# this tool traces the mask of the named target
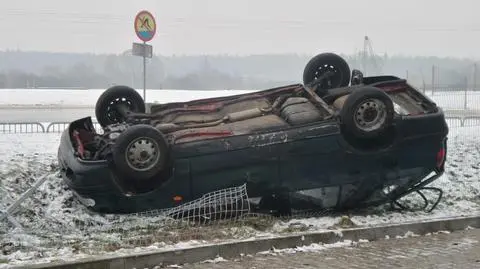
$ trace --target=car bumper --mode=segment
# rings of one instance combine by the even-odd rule
[[[105,213],[131,213],[151,210],[161,208],[168,208],[176,206],[184,202],[188,202],[190,190],[189,189],[190,184],[188,179],[177,178],[177,180],[173,180],[173,177],[167,179],[165,184],[163,184],[154,190],[150,192],[135,194],[128,191],[118,182],[122,182],[115,176],[114,169],[107,160],[99,161],[85,161],[75,156],[75,151],[70,139],[69,130],[65,130],[61,137],[60,145],[58,151],[58,160],[60,168],[60,174],[64,182],[74,193],[78,200],[88,208],[96,212]],[[184,198],[181,202],[175,201],[172,197],[180,196]]]
[[[98,210],[105,211],[101,208],[110,206],[105,206],[103,201],[109,199],[118,199],[119,194],[115,191],[116,189],[113,182],[111,173],[107,161],[97,161],[93,162],[89,161],[84,161],[75,156],[75,152],[69,136],[69,130],[67,129],[62,134],[57,156],[60,168],[60,174],[64,182],[75,194],[84,205],[97,211]]]

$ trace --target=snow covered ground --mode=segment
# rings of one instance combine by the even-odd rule
[[[0,107],[9,106],[24,106],[28,105],[51,106],[84,106],[93,107],[99,97],[105,89],[72,90],[52,89],[0,89]],[[161,103],[168,102],[172,102],[187,101],[202,98],[206,98],[246,93],[252,91],[242,90],[209,90],[201,91],[165,89],[161,90],[147,90],[146,98],[147,102],[157,102]],[[143,95],[143,90],[136,90],[142,97]]]
[[[128,224],[120,225],[124,230],[114,230],[109,223],[113,221],[123,221],[116,216],[101,216],[87,211],[73,196],[57,177],[51,176],[47,182],[37,191],[32,199],[28,199],[20,211],[14,215],[28,230],[10,230],[6,234],[6,227],[0,221],[0,268],[15,264],[35,263],[61,259],[66,260],[101,253],[129,253],[136,251],[159,249],[167,249],[264,236],[272,236],[291,231],[300,230],[318,231],[327,229],[339,221],[339,217],[327,216],[295,219],[287,221],[255,220],[244,225],[224,225],[213,228],[189,228],[162,230],[158,225],[158,219],[146,217],[135,217],[129,218]],[[431,185],[444,189],[444,198],[436,210],[430,213],[420,212],[392,212],[381,207],[350,216],[352,221],[359,226],[368,226],[389,223],[399,223],[445,217],[473,215],[480,214],[480,143],[477,138],[480,126],[451,129],[449,137],[447,173]],[[60,134],[1,134],[0,139],[0,205],[10,204],[24,191],[33,184],[34,177],[56,169],[56,155]],[[416,195],[408,198],[410,202],[420,200]],[[98,229],[106,226],[105,232]]]
[[[0,108],[12,107],[13,106],[22,107],[35,105],[39,106],[62,107],[93,107],[104,89],[74,90],[50,89],[0,89]],[[151,103],[155,102],[162,103],[170,102],[187,101],[195,99],[240,94],[253,91],[243,90],[210,90],[200,91],[182,90],[164,89],[162,90],[147,90],[146,101]],[[437,104],[446,109],[463,109],[465,105],[465,100],[468,109],[480,109],[480,91],[467,91],[466,95],[464,91],[441,91],[435,92],[427,91],[426,94],[437,102]],[[143,97],[143,90],[137,90],[142,95]]]
[[[78,90],[46,89],[0,89],[0,122],[69,122],[73,120],[87,116],[94,116],[94,106],[98,98],[104,90],[102,89]],[[206,98],[239,94],[250,92],[245,90],[216,90],[194,91],[165,89],[163,90],[147,90],[147,102],[154,102],[161,103],[182,101],[186,101],[201,98]],[[480,92],[468,91],[466,95],[461,91],[444,91],[432,93],[430,90],[425,93],[446,110],[453,110],[464,109],[466,104],[467,109],[480,111]],[[460,126],[460,120],[451,120],[452,126]],[[467,121],[473,121],[477,124],[478,119],[471,119]],[[137,90],[142,95],[143,97],[143,90]],[[468,126],[473,124],[466,123]]]
[[[140,217],[120,218],[116,216],[101,216],[85,210],[62,183],[60,179],[52,175],[46,183],[37,191],[32,199],[28,199],[20,211],[14,215],[27,229],[23,231],[19,230],[7,230],[5,223],[0,221],[0,268],[15,264],[21,264],[53,260],[78,258],[100,253],[129,253],[136,251],[159,249],[169,249],[246,238],[277,235],[286,232],[300,230],[318,231],[327,229],[339,221],[339,217],[326,216],[322,217],[299,218],[286,221],[255,220],[244,225],[224,225],[213,228],[160,229],[158,219],[150,217]],[[431,185],[440,187],[445,191],[444,198],[436,210],[430,213],[418,212],[391,212],[383,208],[377,208],[350,216],[354,223],[361,226],[366,226],[390,223],[399,223],[445,217],[480,214],[480,143],[477,138],[480,126],[469,127],[452,129],[449,138],[449,148],[446,174]],[[34,177],[57,169],[56,155],[60,134],[0,134],[0,206],[10,204],[34,182]],[[0,90],[0,108],[8,118],[15,113],[7,108],[13,105],[25,106],[40,105],[62,106],[66,107],[76,105],[92,107],[103,90],[29,90]],[[248,91],[209,91],[151,90],[147,92],[147,102],[169,102],[243,93]],[[442,92],[429,95],[445,109],[461,109],[464,105],[464,92]],[[472,109],[480,109],[480,92],[469,92],[467,96],[467,106]],[[119,222],[124,230],[115,230],[111,222]],[[407,199],[412,203],[420,200],[420,197],[412,196]],[[29,116],[33,111],[27,111]]]

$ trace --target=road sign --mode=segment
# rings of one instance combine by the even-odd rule
[[[143,43],[133,43],[132,48],[132,55],[137,56],[151,58],[153,57],[153,48],[151,45]]]
[[[156,22],[154,17],[150,12],[143,10],[138,13],[135,18],[134,25],[135,31],[138,38],[144,42],[148,42],[148,41],[152,40],[155,35],[156,31]]]

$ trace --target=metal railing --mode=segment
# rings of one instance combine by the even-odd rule
[[[43,133],[45,132],[45,128],[43,124],[39,122],[1,122],[0,125],[0,133]]]
[[[48,123],[36,122],[0,122],[0,134],[17,134],[40,133],[60,133],[64,131],[64,130],[68,128],[69,122],[52,122]],[[100,124],[94,121],[94,126],[96,130],[101,130]]]
[[[446,117],[447,122],[449,126],[449,127],[453,128],[458,127],[465,127],[480,126],[480,116],[475,116],[463,117],[454,116],[450,117]]]
[[[69,122],[52,122],[48,123],[36,122],[0,122],[0,134],[18,134],[41,133],[59,133],[63,132],[67,127],[68,129]],[[448,110],[446,113],[446,118],[448,125],[452,128],[459,127],[463,127],[480,126],[480,114],[476,115],[469,115],[465,116],[455,115],[449,115]],[[97,131],[101,131],[102,128],[98,122],[93,122],[94,126]]]

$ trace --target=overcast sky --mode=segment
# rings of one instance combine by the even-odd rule
[[[138,10],[147,9],[153,13],[157,20],[157,35],[151,43],[155,52],[166,55],[177,54],[241,54],[294,52],[299,53],[315,53],[326,51],[350,53],[363,49],[363,36],[368,35],[371,39],[376,53],[415,55],[430,55],[480,58],[480,2],[476,0],[404,0],[400,1],[386,0],[343,0],[330,1],[308,0],[82,0],[0,0],[0,50],[11,49],[102,53],[106,52],[119,53],[131,47],[131,43],[137,41],[133,28],[133,20]]]

